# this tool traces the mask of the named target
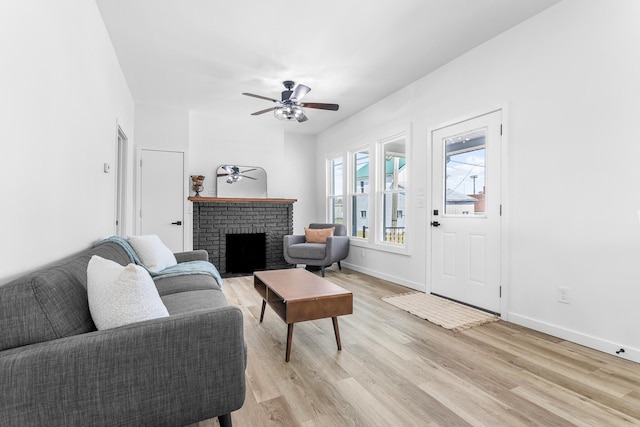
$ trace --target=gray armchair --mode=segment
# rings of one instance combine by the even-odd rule
[[[304,235],[284,235],[283,244],[284,258],[288,263],[293,265],[302,264],[306,265],[307,267],[312,266],[320,267],[322,275],[324,278],[325,268],[337,262],[339,269],[341,269],[340,261],[344,259],[348,256],[349,248],[349,238],[347,235],[345,226],[341,224],[333,224],[313,223],[307,228],[314,229],[324,229],[335,227],[334,234],[326,238],[326,243],[308,243]]]

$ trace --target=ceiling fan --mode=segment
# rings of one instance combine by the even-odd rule
[[[242,172],[238,166],[225,165],[221,167],[228,173],[218,173],[217,177],[227,176],[226,182],[230,184],[237,182],[243,178],[254,180],[258,179],[244,174],[256,170],[256,168],[251,169],[247,169]]]
[[[295,120],[302,122],[308,120],[302,109],[302,107],[336,111],[340,108],[338,104],[317,103],[303,103],[299,101],[312,89],[302,84],[298,84],[294,89],[295,82],[288,80],[283,82],[285,89],[281,94],[281,100],[274,99],[249,93],[241,93],[244,95],[266,100],[271,101],[277,104],[276,106],[253,113],[250,115],[259,115],[270,111],[274,111],[274,116],[281,120]]]

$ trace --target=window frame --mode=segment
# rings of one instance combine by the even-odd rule
[[[326,159],[326,169],[327,173],[326,186],[326,212],[327,222],[334,223],[344,224],[344,219],[347,214],[347,206],[345,203],[346,168],[345,155],[343,153],[337,155],[331,156]],[[336,187],[334,180],[334,166],[333,162],[339,159],[342,161],[342,181],[340,187],[340,194],[334,194],[333,191]],[[333,200],[338,198],[342,199],[342,222],[337,222],[335,216],[334,218]]]
[[[347,184],[347,200],[349,214],[348,233],[352,241],[367,242],[371,241],[375,233],[371,226],[372,218],[375,218],[372,206],[372,186],[375,182],[375,174],[371,174],[372,164],[372,157],[375,158],[369,145],[362,145],[353,149],[348,152],[348,164],[349,166]],[[368,164],[369,172],[367,182],[366,191],[358,192],[356,157],[359,153],[364,153],[365,151],[368,155]],[[365,194],[367,197],[367,203],[366,216],[363,218],[353,202],[356,196]],[[361,230],[359,226],[354,227],[354,222],[360,219],[360,223],[365,222],[367,228],[362,237],[356,234]]]
[[[380,213],[378,217],[377,227],[379,231],[377,234],[377,243],[387,245],[391,245],[398,248],[403,248],[406,243],[407,229],[406,225],[407,217],[406,213],[408,188],[408,174],[410,169],[407,157],[407,140],[405,131],[400,133],[377,141],[379,180],[379,184],[377,188],[378,212]],[[387,195],[392,195],[395,194],[399,196],[403,193],[404,208],[399,212],[403,212],[402,219],[402,223],[405,224],[401,243],[394,242],[386,240],[386,232],[387,227],[385,223],[387,216],[385,201]],[[403,171],[405,179],[405,188],[397,188],[387,189],[387,147],[400,143],[403,145],[403,153],[396,152],[395,154],[403,154],[404,162]]]
[[[379,214],[376,224],[376,246],[388,252],[404,254],[409,254],[409,249],[412,214],[410,210],[410,193],[409,191],[411,178],[410,159],[410,144],[411,136],[410,129],[407,128],[390,134],[376,141],[376,151],[377,157],[376,161],[377,171],[376,198],[376,210]],[[404,142],[404,147],[406,175],[406,187],[404,191],[405,196],[404,200],[405,204],[404,214],[405,230],[403,243],[395,243],[384,240],[385,216],[384,196],[392,191],[386,191],[386,171],[385,148],[388,144],[396,143],[401,140]]]

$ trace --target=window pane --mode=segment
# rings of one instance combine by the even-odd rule
[[[405,192],[395,192],[391,193],[385,193],[383,205],[384,212],[383,233],[382,240],[391,243],[403,244],[405,235],[406,212],[405,199]]]
[[[331,160],[330,173],[330,195],[342,195],[342,191],[343,187],[342,185],[343,181],[343,158],[338,158]]]
[[[330,222],[338,224],[344,224],[343,211],[343,204],[342,197],[332,197],[328,200],[330,200]]]
[[[485,172],[485,130],[480,130],[444,140],[446,147],[445,160],[446,164],[445,195],[445,213],[451,215],[485,215],[484,201],[486,193]]]
[[[406,162],[404,140],[400,140],[395,142],[385,144],[384,149],[384,154],[385,186],[385,190],[391,190],[406,189]]]
[[[369,196],[366,194],[361,194],[352,196],[352,209],[353,207],[352,216],[352,236],[357,237],[365,238],[369,236],[368,223],[369,212],[368,211],[368,200]]]
[[[369,155],[368,151],[363,151],[361,152],[356,152],[354,155],[354,172],[355,174],[353,182],[354,184],[353,193],[369,193],[369,180],[370,174],[369,169]]]

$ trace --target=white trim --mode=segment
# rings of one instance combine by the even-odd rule
[[[629,347],[622,344],[606,340],[552,324],[534,319],[511,312],[509,315],[510,322],[538,331],[587,347],[624,359],[640,363],[640,349]],[[625,353],[616,354],[616,351],[623,348]]]
[[[127,214],[128,202],[127,192],[129,181],[128,165],[129,151],[129,139],[116,118],[116,137],[115,168],[115,201],[114,234],[123,236],[126,235],[128,221]],[[120,143],[121,135],[123,143],[121,148]],[[119,177],[121,177],[121,186],[118,185],[119,181]],[[120,189],[123,189],[123,194],[119,194]],[[119,162],[123,160],[122,164]],[[120,204],[120,210],[118,208]]]
[[[340,264],[344,267],[364,274],[391,282],[395,284],[399,284],[406,287],[419,291],[424,292],[424,284],[417,282],[409,281],[400,277],[395,276],[386,274],[376,270],[372,270],[361,266],[352,264],[347,262],[343,260]]]

